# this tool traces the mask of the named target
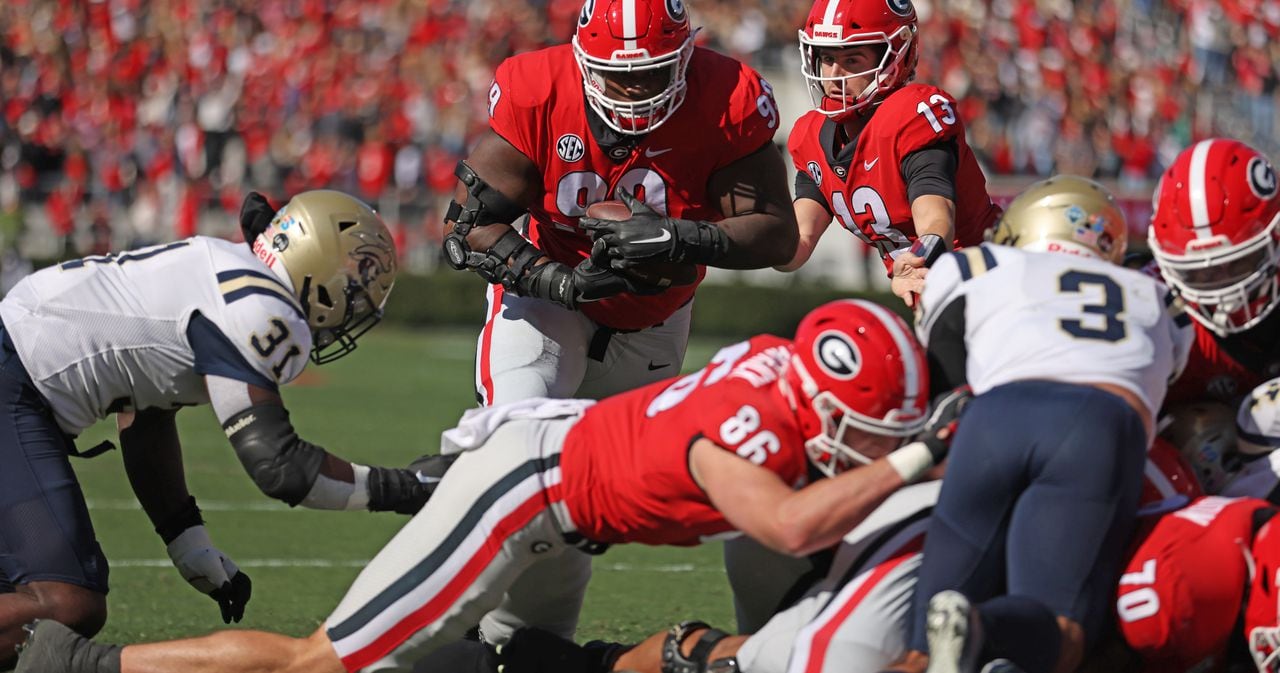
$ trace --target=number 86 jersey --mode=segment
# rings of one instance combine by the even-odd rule
[[[1155,418],[1170,382],[1185,365],[1193,338],[1189,319],[1163,284],[1140,272],[1123,268],[1100,259],[1061,252],[1032,252],[1000,245],[984,244],[944,255],[931,267],[920,302],[915,331],[930,352],[945,352],[947,341],[959,342],[959,352],[965,354],[965,378],[976,395],[1013,381],[1039,379],[1081,384],[1111,384],[1126,389],[1142,400],[1151,418]]]
[[[209,373],[240,380],[271,390],[295,378],[305,366],[313,342],[305,317],[291,290],[242,243],[196,237],[123,253],[75,260],[42,270],[22,280],[0,303],[0,319],[33,383],[50,406],[61,429],[72,436],[111,413],[152,408],[169,409],[210,402],[202,376]],[[188,330],[197,321],[201,330]]]

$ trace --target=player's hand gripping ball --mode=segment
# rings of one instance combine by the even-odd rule
[[[691,263],[661,262],[630,262],[626,260],[610,259],[604,249],[604,241],[598,239],[592,249],[592,258],[598,266],[606,266],[614,271],[635,281],[665,289],[670,287],[688,285],[698,281],[698,270],[696,265]],[[619,200],[606,200],[589,205],[584,213],[586,217],[602,220],[622,222],[632,218],[632,212],[626,204]]]

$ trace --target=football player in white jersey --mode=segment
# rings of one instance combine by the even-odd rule
[[[308,359],[326,363],[353,350],[356,338],[379,320],[397,268],[391,234],[370,207],[339,191],[300,193],[277,213],[260,195],[250,194],[241,215],[248,245],[201,236],[123,253],[75,260],[37,272],[19,283],[0,303],[0,543],[0,670],[12,664],[15,645],[23,639],[22,625],[39,618],[54,618],[90,636],[105,623],[108,564],[96,540],[85,499],[67,457],[77,453],[72,439],[96,421],[116,413],[125,469],[139,500],[184,579],[219,603],[224,621],[239,621],[250,594],[250,579],[211,542],[184,478],[174,414],[184,406],[210,403],[244,467],[264,493],[291,504],[323,509],[417,510],[430,493],[410,471],[353,464],[297,437],[277,388],[298,376]]]
[[[1191,340],[1190,321],[1164,285],[1144,274],[1118,266],[1128,237],[1125,220],[1108,191],[1090,180],[1061,175],[1032,185],[1012,202],[995,230],[994,242],[947,255],[931,268],[921,300],[916,331],[929,351],[934,386],[971,385],[975,394],[956,433],[944,485],[929,528],[913,607],[912,651],[893,669],[942,673],[977,670],[984,663],[1004,657],[1028,673],[1071,672],[1110,619],[1110,598],[1133,523],[1142,486],[1145,453],[1153,435],[1153,420],[1170,382],[1185,363]]]

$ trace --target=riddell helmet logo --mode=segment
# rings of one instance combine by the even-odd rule
[[[819,24],[814,26],[811,30],[813,39],[843,40],[843,27],[838,25]]]
[[[858,350],[846,334],[837,330],[829,330],[819,335],[814,346],[814,358],[825,373],[832,378],[840,380],[849,380],[854,378],[860,370],[860,356]]]

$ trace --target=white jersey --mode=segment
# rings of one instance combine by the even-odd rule
[[[1005,246],[986,244],[945,255],[929,270],[916,331],[926,347],[938,327],[962,332],[966,350],[966,376],[976,395],[1012,381],[1040,379],[1074,383],[1105,383],[1123,387],[1142,399],[1153,419],[1163,400],[1169,383],[1185,365],[1193,337],[1186,314],[1163,285],[1147,275],[1094,258],[1047,252],[1032,252]]]
[[[0,318],[36,388],[50,404],[60,428],[73,436],[110,413],[149,408],[170,409],[209,402],[202,375],[196,371],[196,357],[186,333],[194,312],[210,320],[250,367],[268,381],[281,384],[293,379],[305,367],[311,348],[311,334],[300,306],[287,286],[244,245],[218,239],[194,238],[118,254],[76,260],[36,272],[22,281],[0,303]]]

